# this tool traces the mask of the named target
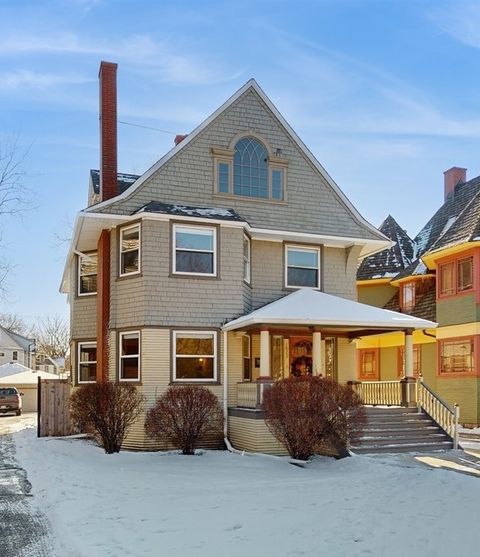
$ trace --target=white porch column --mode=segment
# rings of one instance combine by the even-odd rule
[[[405,333],[405,345],[404,349],[405,359],[405,377],[413,379],[414,375],[414,368],[413,339],[412,330],[406,330]]]
[[[321,376],[323,368],[322,363],[322,336],[320,331],[314,331],[312,334],[312,375],[317,376]]]
[[[262,329],[260,332],[260,379],[271,379],[270,346],[270,333],[268,329]]]

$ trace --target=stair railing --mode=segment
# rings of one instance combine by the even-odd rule
[[[402,403],[402,398],[401,383],[398,381],[372,381],[358,382],[350,381],[348,384],[355,390],[362,400],[365,405],[398,406]]]
[[[458,439],[459,405],[455,403],[453,407],[447,403],[423,382],[423,377],[419,376],[416,385],[416,400],[419,411],[423,409],[453,440],[453,448],[458,450]]]

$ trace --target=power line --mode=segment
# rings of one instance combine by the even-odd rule
[[[118,120],[118,123],[135,127],[137,127],[151,130],[156,131],[167,134],[174,135],[178,135],[176,134],[178,133],[153,127],[137,124]]]

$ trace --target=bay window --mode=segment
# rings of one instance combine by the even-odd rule
[[[216,258],[217,252],[216,228],[210,227],[198,227],[187,225],[174,225],[173,230],[173,273],[178,274],[195,275],[216,276],[217,272]]]
[[[173,380],[183,382],[216,381],[217,377],[216,363],[217,355],[217,336],[215,331],[173,331]]]

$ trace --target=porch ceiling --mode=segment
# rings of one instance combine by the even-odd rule
[[[362,336],[397,330],[428,329],[437,327],[437,323],[409,315],[382,309],[307,288],[302,288],[278,300],[224,325],[223,330],[229,331],[252,328],[260,326],[284,327],[319,327],[345,333],[349,336]]]

